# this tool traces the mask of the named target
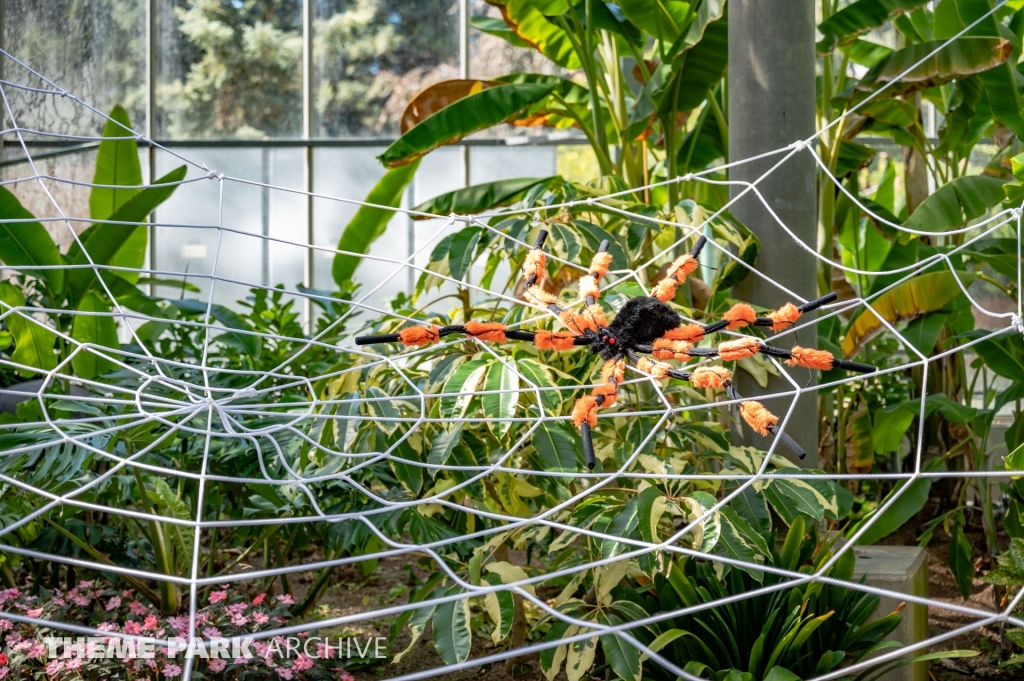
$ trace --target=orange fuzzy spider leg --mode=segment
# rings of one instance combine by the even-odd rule
[[[636,363],[637,368],[641,371],[649,374],[658,379],[665,379],[669,377],[673,367],[663,362],[656,362],[646,358],[640,358]]]
[[[768,435],[769,429],[775,426],[778,421],[777,417],[766,409],[761,403],[754,401],[743,401],[740,406],[740,414],[747,423],[754,431],[763,436]]]
[[[542,249],[538,248],[530,250],[523,264],[523,277],[528,279],[532,277],[534,282],[541,281],[545,278],[546,269],[546,254]]]
[[[697,269],[699,263],[694,255],[688,253],[678,258],[671,263],[664,278],[653,289],[651,295],[664,302],[671,300],[675,297],[677,287],[683,284],[688,276]]]
[[[791,351],[792,357],[786,361],[786,364],[793,366],[800,366],[815,370],[827,371],[833,369],[834,357],[830,352],[824,350],[810,349],[794,346]]]
[[[667,340],[682,341],[687,341],[691,343],[699,343],[704,337],[705,333],[704,329],[701,325],[694,323],[690,323],[669,331],[664,334],[662,338]]]
[[[591,428],[596,426],[598,408],[611,406],[616,402],[618,386],[622,381],[624,376],[624,360],[607,360],[603,366],[601,374],[602,383],[594,388],[589,395],[584,395],[577,400],[573,408],[572,419],[576,427],[580,429],[583,441],[585,458],[588,468],[592,470],[597,465],[591,435]]]
[[[508,341],[505,334],[507,327],[503,324],[495,322],[485,323],[469,321],[464,324],[467,334],[484,341],[498,343],[504,343]]]
[[[718,352],[721,359],[725,361],[738,361],[751,356],[758,354],[760,348],[760,344],[756,339],[750,338],[742,338],[737,340],[722,342],[718,347]]]
[[[574,346],[575,335],[569,332],[555,332],[543,330],[537,330],[534,341],[538,349],[545,350],[566,351],[572,349]]]
[[[696,388],[707,388],[720,389],[725,387],[726,383],[731,380],[731,374],[726,368],[719,366],[702,366],[697,368],[692,372],[691,383]]]
[[[434,343],[439,340],[439,329],[435,324],[428,327],[419,326],[406,328],[399,332],[399,341],[407,346],[419,347]]]
[[[743,303],[738,303],[733,306],[723,315],[723,319],[729,322],[727,328],[730,330],[735,330],[754,323],[757,317],[753,309],[750,305]]]
[[[768,316],[773,322],[771,329],[774,331],[780,331],[785,329],[792,325],[800,318],[802,313],[796,306],[791,303],[787,303],[777,311],[768,314]]]
[[[665,337],[654,340],[652,354],[656,358],[662,360],[670,360],[672,359],[685,362],[692,359],[688,352],[694,345],[686,340],[672,340]]]

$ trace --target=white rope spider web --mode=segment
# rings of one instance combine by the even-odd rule
[[[676,414],[706,406],[674,407],[655,378],[634,370],[626,383],[648,383],[662,406],[642,412],[619,412],[601,417],[656,416],[659,422],[616,470],[592,472],[537,470],[516,466],[516,456],[543,423],[569,420],[568,414],[546,412],[541,390],[574,391],[586,386],[543,387],[532,381],[500,348],[477,341],[481,351],[517,375],[521,393],[533,393],[541,415],[492,418],[430,416],[427,399],[493,395],[512,391],[475,390],[457,395],[426,392],[407,374],[408,363],[428,349],[391,354],[323,342],[324,330],[310,339],[255,332],[262,340],[296,343],[300,349],[271,371],[260,373],[216,367],[209,357],[212,335],[226,330],[211,318],[218,283],[275,290],[218,274],[225,236],[238,235],[334,255],[332,249],[258,235],[224,226],[224,188],[234,182],[307,197],[307,192],[226,175],[162,147],[201,173],[178,184],[185,193],[202,182],[217,182],[220,197],[217,219],[210,224],[158,225],[208,230],[218,237],[210,274],[148,269],[138,271],[149,277],[189,277],[210,283],[202,322],[176,321],[202,334],[201,350],[194,364],[164,359],[137,336],[138,325],[160,319],[120,307],[101,276],[97,278],[116,308],[109,314],[131,333],[140,351],[114,351],[59,335],[74,350],[57,368],[42,373],[44,381],[36,396],[42,409],[43,422],[0,426],[0,433],[28,425],[47,428],[53,438],[0,451],[1,459],[60,445],[84,449],[110,463],[105,473],[61,495],[0,473],[0,481],[44,500],[35,511],[0,529],[0,551],[106,572],[177,583],[189,592],[189,640],[197,638],[197,595],[201,588],[394,556],[427,554],[462,592],[425,601],[374,608],[364,612],[270,630],[254,637],[285,635],[397,615],[423,607],[505,591],[513,592],[550,616],[583,628],[573,636],[472,658],[458,664],[395,677],[407,681],[494,662],[610,633],[676,675],[697,681],[674,662],[644,646],[631,631],[650,623],[809,582],[819,582],[954,611],[976,619],[972,624],[816,678],[838,678],[865,666],[923,649],[975,628],[1000,623],[1024,626],[1013,614],[1021,593],[1000,612],[934,600],[824,576],[828,569],[871,527],[864,525],[819,572],[810,575],[757,564],[756,568],[788,579],[770,587],[613,626],[575,619],[535,596],[532,586],[634,557],[660,553],[708,557],[679,541],[750,486],[778,479],[883,479],[908,481],[885,499],[881,509],[889,508],[917,479],[963,476],[964,472],[924,470],[919,436],[912,472],[880,474],[822,474],[803,471],[768,471],[771,456],[766,456],[754,474],[655,474],[635,469],[641,452]],[[449,568],[442,555],[452,544],[534,526],[610,540],[609,534],[568,524],[562,512],[619,479],[664,479],[738,482],[738,487],[669,538],[657,543],[614,536],[629,549],[619,555],[498,585],[472,585]],[[813,149],[814,137],[760,156],[652,185],[688,180],[744,187],[722,210],[748,194],[756,197],[803,253],[851,274],[898,275],[895,282],[869,296],[827,305],[819,317],[780,333],[785,336],[862,305],[868,308],[887,291],[936,266],[947,268],[976,309],[1006,326],[968,343],[928,358],[879,314],[886,331],[906,347],[909,361],[882,371],[892,373],[919,366],[926,377],[933,362],[1005,333],[1023,333],[1020,260],[1021,209],[1004,210],[964,229],[928,235],[969,234],[963,245],[890,272],[858,270],[833,261],[795,237],[758,190],[758,184],[714,180],[713,171],[767,157],[779,158],[762,179],[799,153],[811,154],[824,176],[846,191]],[[36,551],[13,545],[3,537],[48,512],[65,505],[179,526],[193,531],[191,572],[178,577]],[[376,463],[395,461],[399,445],[430,423],[472,423],[486,420],[528,425],[505,452],[484,466],[414,463],[428,470],[459,471],[466,478],[444,491],[418,499],[397,500],[359,483],[353,474]],[[214,528],[310,522],[363,524],[385,547],[375,553],[211,577],[201,575],[203,532]],[[403,402],[411,414],[372,419],[408,426],[402,437],[382,452],[335,451],[309,438],[304,429],[322,417],[318,408],[352,404],[350,398],[320,400],[312,384],[375,367],[385,367],[404,381],[408,394],[379,397],[362,394],[357,402]],[[989,312],[971,296],[950,257],[1007,227],[1016,233],[1018,248],[1017,313]],[[198,481],[198,502],[189,520],[94,504],[80,498],[91,489],[132,466],[152,475]],[[459,504],[456,493],[483,479],[502,473],[587,480],[582,490],[541,513],[520,517]],[[207,520],[203,513],[207,482],[297,487],[307,497],[312,513],[303,517]],[[31,85],[8,79],[0,89],[11,127],[3,132],[19,141],[32,174],[5,183],[35,181],[50,200],[59,222],[77,242],[72,222],[89,219],[65,212],[50,189],[62,183],[92,186],[39,171],[26,138],[49,133],[20,127],[7,93],[22,90],[70,102],[105,120],[105,115],[7,53],[2,54]],[[404,543],[378,529],[372,517],[429,504],[455,509],[496,523],[490,528],[426,544]],[[472,224],[526,251],[530,245],[500,232],[478,216],[417,214],[447,221],[434,237],[408,258],[362,257],[392,271],[371,290],[345,302],[350,309],[331,324],[340,325],[358,311],[369,317],[420,321],[371,304],[370,298],[390,281],[410,271],[425,272],[416,257],[449,233]],[[43,399],[62,397],[48,386],[73,379],[94,392],[75,398],[85,404],[125,406],[115,424],[100,430],[77,431],[74,425],[110,421],[111,417],[54,418]],[[560,205],[601,204],[604,210],[683,230],[684,238],[632,269],[611,271],[610,289],[630,281],[648,293],[639,272],[703,230],[718,213],[695,225],[639,216],[606,203],[617,193]],[[292,468],[273,435],[287,432],[343,462],[336,472],[307,478]],[[199,471],[180,470],[145,462],[148,455],[178,433],[204,440]],[[74,378],[66,367],[75,355],[88,351],[114,364],[139,382],[137,388]],[[225,475],[212,453],[219,439],[247,442],[259,464],[260,478]],[[362,363],[318,376],[296,376],[288,373],[290,363],[307,347],[318,347]],[[168,427],[156,441],[126,457],[107,451],[97,439],[153,421]],[[805,389],[775,358],[770,359],[791,389],[759,397],[787,407],[779,425],[784,430],[801,395],[865,379],[858,375]],[[327,513],[318,502],[316,486],[339,481],[364,498],[370,508],[356,513]],[[312,399],[281,410],[273,400],[275,390],[305,386]],[[38,308],[0,305],[0,318],[17,317],[36,325]],[[477,293],[517,306],[529,305],[511,295],[459,282]],[[46,625],[76,633],[146,639],[49,621]],[[217,386],[218,373],[243,378],[241,389]],[[254,418],[285,414],[290,420],[253,428]],[[750,268],[719,243],[708,241],[721,257]],[[360,206],[369,204],[337,196],[313,194],[316,199]],[[526,325],[553,314],[535,306],[534,314],[512,326]],[[278,461],[288,475],[275,478],[268,470],[267,459]],[[44,622],[13,612],[0,612],[0,617],[22,622]],[[289,296],[323,299],[317,292],[284,289]],[[972,471],[979,479],[1005,476],[1002,470]],[[751,568],[755,565],[716,554],[721,563]],[[806,303],[808,292],[782,290],[794,300]],[[875,219],[884,222],[848,192],[847,197]],[[548,255],[565,266],[585,272],[581,265]],[[152,143],[141,135],[126,129],[124,137]],[[181,371],[199,372],[196,380],[180,379]],[[754,269],[765,285],[782,287]],[[937,48],[933,54],[970,29],[973,24]],[[892,223],[885,223],[895,230],[921,234]],[[921,400],[920,424],[923,430],[925,399]],[[28,368],[3,359],[10,369]],[[370,418],[351,414],[340,419],[357,420]],[[532,208],[504,213],[529,215]],[[186,679],[193,666],[189,657],[185,669]],[[78,136],[73,139],[95,141],[99,137]],[[91,261],[85,268],[104,270]]]

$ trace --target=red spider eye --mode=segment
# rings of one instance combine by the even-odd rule
[[[612,337],[608,339],[608,343],[611,345],[613,345],[616,343],[616,339],[613,337]]]

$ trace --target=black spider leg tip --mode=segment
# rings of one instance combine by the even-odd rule
[[[724,329],[731,323],[727,320],[721,320],[711,324],[702,326],[703,331],[705,335],[717,332]]]
[[[781,443],[787,447],[792,452],[801,460],[806,457],[806,451],[791,437],[781,429],[774,425],[768,425],[767,430],[775,435]]]
[[[690,252],[690,255],[695,258],[699,256],[700,253],[707,242],[708,238],[704,235],[701,235],[693,248]]]
[[[877,367],[856,362],[833,358],[833,368],[836,368],[863,373],[867,374],[877,372]]]
[[[808,302],[796,308],[801,314],[813,311],[828,303],[832,302],[838,298],[836,292],[831,292],[822,297]],[[757,317],[753,323],[755,326],[768,327],[775,325],[775,320],[768,317]]]
[[[586,465],[589,470],[593,470],[596,465],[596,457],[592,439],[591,427],[588,421],[583,421],[580,426],[584,454]],[[605,400],[605,395],[596,395],[595,400],[598,407],[602,406]]]
[[[856,362],[839,359],[832,357],[832,369],[841,369],[863,373],[873,373],[877,371],[877,367]],[[792,351],[765,344],[760,344],[760,351],[764,354],[784,359],[790,359],[792,356]]]
[[[596,465],[596,458],[592,438],[591,428],[589,423],[584,420],[580,427],[586,465],[588,469],[592,471]]]
[[[806,451],[791,437],[782,430],[773,425],[769,425],[766,429],[775,435],[779,441],[797,456],[801,460],[806,457]],[[734,385],[731,380],[724,381],[726,390],[730,400],[739,401],[744,399],[736,390]]]
[[[379,335],[361,336],[355,338],[355,344],[358,346],[399,342],[400,338],[399,334],[387,334],[385,335]]]
[[[830,292],[824,296],[806,303],[796,308],[802,313],[813,311],[821,307],[821,306],[837,300],[838,296],[836,292]]]

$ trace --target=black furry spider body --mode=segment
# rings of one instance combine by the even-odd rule
[[[591,338],[589,349],[592,354],[599,354],[606,360],[611,360],[625,356],[630,352],[645,352],[644,347],[650,345],[670,331],[679,327],[683,322],[682,317],[666,303],[651,296],[643,296],[630,299],[618,312],[610,324],[600,327],[596,331],[588,329],[584,335]]]
[[[548,234],[543,229],[523,264],[525,280],[524,299],[544,307],[560,319],[568,331],[521,331],[496,322],[467,321],[460,325],[405,327],[400,333],[355,338],[358,345],[399,342],[407,346],[417,347],[433,343],[450,334],[469,335],[481,341],[502,343],[511,341],[533,342],[539,350],[568,351],[583,345],[604,359],[600,383],[576,401],[571,418],[581,433],[586,464],[592,470],[596,464],[591,429],[597,425],[598,410],[614,405],[628,365],[657,380],[676,379],[690,382],[695,388],[724,389],[729,399],[737,404],[739,416],[759,435],[773,434],[801,459],[806,452],[777,426],[778,419],[759,402],[744,399],[736,392],[729,369],[704,363],[689,370],[679,369],[661,360],[690,361],[694,359],[736,361],[761,353],[787,360],[787,364],[825,371],[836,368],[873,373],[875,367],[836,358],[827,351],[796,347],[786,350],[768,345],[754,337],[742,336],[719,343],[717,347],[696,347],[706,335],[726,329],[734,330],[748,326],[769,327],[777,332],[791,326],[801,315],[836,299],[834,293],[798,306],[789,304],[760,318],[748,304],[736,303],[719,321],[706,325],[687,323],[669,304],[679,287],[698,266],[697,258],[707,239],[701,236],[691,251],[670,263],[665,276],[647,295],[628,299],[609,324],[603,308],[596,303],[600,294],[599,283],[612,264],[607,241],[602,243],[593,257],[588,273],[579,279],[579,311],[561,308],[556,297],[539,286],[546,275],[546,257],[542,248]]]

